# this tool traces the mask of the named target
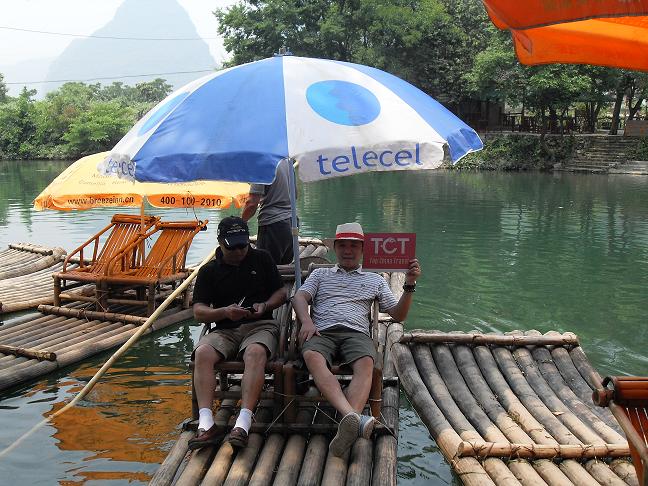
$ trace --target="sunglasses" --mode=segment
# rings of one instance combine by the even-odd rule
[[[241,250],[249,246],[248,245],[247,243],[242,243],[240,244],[235,245],[227,246],[229,245],[224,245],[227,250]]]

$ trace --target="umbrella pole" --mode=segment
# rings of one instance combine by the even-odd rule
[[[144,204],[144,200],[143,196],[141,201],[140,208],[141,228],[140,230],[141,234],[145,234],[145,213]]]
[[[290,176],[289,176],[291,212],[291,226],[293,241],[294,268],[295,274],[295,292],[298,290],[301,284],[301,273],[299,253],[299,229],[297,219],[296,194],[296,180],[295,167],[293,163],[291,163],[291,169],[289,172]]]

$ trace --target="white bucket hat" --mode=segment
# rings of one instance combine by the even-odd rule
[[[323,240],[324,244],[330,248],[334,248],[334,242],[337,240],[353,240],[360,241],[364,242],[364,235],[363,230],[360,224],[355,222],[349,223],[344,223],[337,226],[336,230],[336,234],[334,238],[326,238]]]

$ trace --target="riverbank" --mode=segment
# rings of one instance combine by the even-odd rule
[[[486,132],[480,134],[484,143],[484,149],[466,156],[455,165],[446,165],[451,170],[487,170],[510,171],[538,170],[543,171],[562,170],[578,172],[607,173],[648,173],[648,137],[635,137],[613,136],[602,134],[581,134],[559,135],[548,134],[543,138],[538,134],[511,132]]]

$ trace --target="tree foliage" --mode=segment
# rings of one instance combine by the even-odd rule
[[[3,129],[0,133],[0,158],[75,158],[91,153],[111,148],[139,118],[170,93],[172,87],[164,80],[159,78],[152,81],[139,83],[132,87],[116,82],[106,86],[76,82],[66,83],[57,90],[47,94],[43,100],[34,100],[35,91],[23,90],[19,96],[14,98],[6,96],[4,103],[0,97],[0,125]],[[0,94],[2,94],[2,82],[0,78]]]

